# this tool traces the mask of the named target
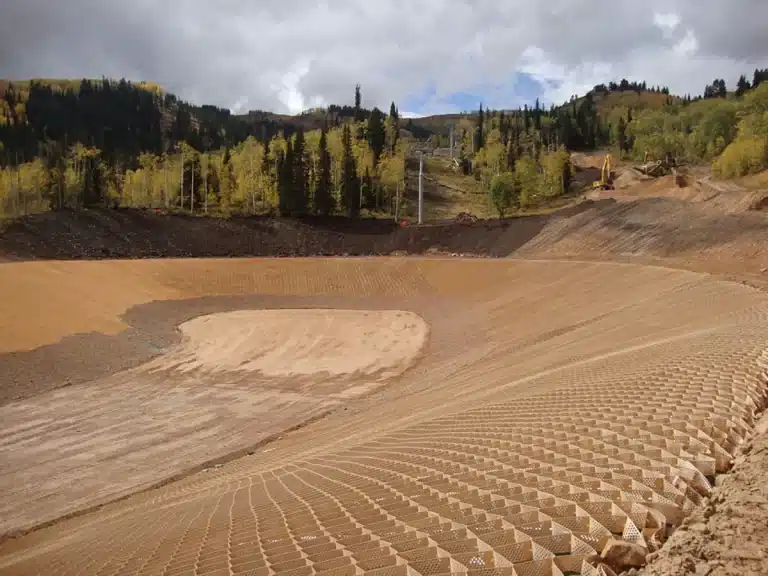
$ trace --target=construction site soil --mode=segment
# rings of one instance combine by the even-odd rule
[[[9,225],[0,233],[0,375],[0,574],[339,575],[589,576],[641,569],[649,575],[768,575],[768,418],[761,418],[768,396],[768,220],[757,210],[719,210],[706,202],[637,195],[634,200],[596,199],[553,214],[492,221],[402,227],[386,221],[214,219],[129,210],[40,214]]]

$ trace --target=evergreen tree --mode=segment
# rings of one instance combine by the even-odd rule
[[[626,124],[623,118],[624,117],[620,117],[618,123],[617,131],[618,133],[618,144],[620,152],[628,152],[629,150],[627,143],[626,128]]]
[[[504,111],[502,110],[499,115],[499,130],[501,135],[502,143],[506,146],[508,139],[509,126],[508,125],[506,116]]]
[[[534,115],[534,126],[537,131],[541,131],[541,112],[539,99],[537,98],[535,102]]]
[[[717,93],[718,97],[722,98],[726,98],[727,94],[726,84],[724,80],[720,79],[719,81]]]
[[[206,178],[205,189],[208,197],[216,198],[220,198],[220,184],[221,182],[218,170],[215,163],[209,159],[206,174]],[[206,197],[205,201],[207,201]]]
[[[341,184],[341,197],[343,206],[349,218],[358,218],[360,209],[360,185],[357,173],[356,161],[352,151],[352,140],[351,131],[349,125],[345,124],[343,129],[342,138],[343,150]]]
[[[507,164],[509,171],[514,172],[517,158],[516,147],[513,139],[510,139],[507,145]]]
[[[477,141],[475,149],[480,150],[484,145],[484,115],[482,103],[481,102],[479,109],[477,128]]]
[[[101,152],[94,150],[85,157],[83,168],[84,175],[83,194],[83,205],[86,207],[93,207],[101,205],[104,199],[104,167],[101,158]]]
[[[297,215],[306,214],[309,202],[308,171],[308,162],[306,157],[305,140],[303,130],[299,128],[295,135],[292,152],[293,156],[293,170],[291,182],[292,186],[290,195],[291,201],[291,211],[292,215]]]
[[[316,178],[314,200],[314,210],[316,214],[324,216],[330,215],[333,211],[335,202],[331,187],[332,183],[331,172],[331,157],[327,145],[327,138],[325,130],[322,130],[319,145],[319,156],[318,169],[316,173]]]
[[[290,140],[287,141],[285,154],[280,156],[280,163],[278,179],[278,192],[279,212],[281,216],[291,216],[294,204],[293,193],[294,161],[293,150],[293,146]]]
[[[361,88],[360,84],[356,84],[355,93],[354,116],[355,121],[362,121],[361,108]]]
[[[735,93],[736,96],[739,97],[743,96],[745,92],[746,92],[750,89],[750,85],[747,80],[745,75],[741,75],[737,83],[737,87]]]
[[[222,170],[219,188],[219,194],[218,198],[221,210],[227,213],[231,206],[232,193],[235,189],[236,185],[230,150],[229,147],[225,148],[222,160]]]
[[[374,107],[368,119],[367,130],[367,139],[374,156],[374,165],[378,165],[379,160],[383,152],[386,139],[386,135],[384,123],[384,117],[382,112],[378,108]]]
[[[567,194],[570,188],[572,177],[571,164],[570,159],[570,155],[568,154],[565,162],[563,162],[562,187],[562,192]]]
[[[41,154],[43,162],[44,175],[43,190],[49,201],[49,206],[51,210],[63,210],[66,206],[65,190],[66,186],[65,174],[66,170],[66,158],[64,148],[59,142],[47,141],[41,145]]]
[[[363,202],[363,206],[370,211],[376,208],[376,198],[374,182],[368,167],[367,166],[361,184],[361,191]]]
[[[388,121],[392,123],[391,124],[392,135],[390,145],[390,153],[394,154],[396,149],[397,144],[399,137],[399,113],[396,107],[394,102],[391,102],[389,117]]]

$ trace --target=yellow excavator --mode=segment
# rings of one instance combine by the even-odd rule
[[[612,164],[612,154],[607,154],[604,159],[601,171],[601,177],[599,181],[593,182],[593,189],[611,190],[615,189],[613,181]]]

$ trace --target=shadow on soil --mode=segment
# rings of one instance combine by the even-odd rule
[[[352,221],[343,217],[291,219],[264,217],[234,217],[227,219],[162,214],[138,209],[90,210],[37,214],[12,223],[0,233],[0,257],[10,260],[55,259],[59,260],[140,258],[304,256],[418,254],[439,251],[490,256],[508,256],[535,236],[551,219],[568,217],[611,201],[587,202],[544,216],[528,216],[502,220],[488,220],[469,223],[445,222],[420,226],[401,227],[389,220],[371,219]]]

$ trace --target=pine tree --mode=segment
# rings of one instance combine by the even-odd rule
[[[231,159],[231,153],[229,148],[225,148],[222,161],[222,167],[218,198],[220,209],[225,213],[230,210],[232,193],[236,186],[233,167]]]
[[[476,143],[475,151],[479,150],[483,148],[484,142],[484,115],[482,103],[481,102],[479,109],[477,129],[477,145]]]
[[[536,130],[541,130],[541,112],[539,99],[537,98],[535,102],[534,115],[534,126]]]
[[[354,116],[355,121],[362,121],[361,112],[361,88],[360,84],[356,84],[355,93]]]
[[[293,156],[292,176],[291,180],[292,188],[290,196],[291,198],[291,211],[292,215],[299,215],[306,214],[309,200],[308,173],[308,165],[305,148],[305,140],[303,130],[299,129],[295,135],[292,152]]]
[[[331,168],[331,157],[327,145],[327,138],[325,130],[322,130],[319,145],[319,156],[318,169],[316,175],[314,202],[314,210],[316,214],[323,216],[328,216],[333,212],[335,202],[331,187],[332,183]]]
[[[746,92],[750,89],[750,85],[746,78],[746,76],[742,74],[739,78],[737,85],[736,91],[735,93],[737,97],[741,97]]]
[[[386,136],[383,113],[376,107],[372,110],[368,119],[367,128],[367,139],[374,156],[374,165],[378,165],[379,160],[384,150],[386,140]]]
[[[94,150],[85,158],[84,171],[83,204],[86,207],[92,207],[102,204],[104,197],[104,168],[101,157],[100,152]]]
[[[507,164],[509,171],[514,172],[516,164],[517,157],[516,152],[516,148],[515,144],[514,139],[510,139],[507,145]]]
[[[369,210],[376,208],[376,199],[374,183],[368,167],[366,167],[364,176],[363,176],[361,184],[361,191],[364,207]]]
[[[294,159],[292,142],[288,139],[285,154],[280,156],[280,162],[278,182],[278,190],[279,212],[281,216],[291,216],[294,204],[293,193]]]
[[[509,128],[505,114],[506,113],[502,110],[499,115],[499,130],[501,135],[502,143],[506,146],[508,139],[508,130]]]
[[[356,161],[352,149],[352,140],[351,131],[349,125],[345,124],[343,130],[342,137],[343,149],[341,187],[341,197],[343,206],[346,210],[348,217],[355,218],[359,217],[360,205],[360,185],[357,173]]]
[[[399,138],[399,112],[396,107],[393,100],[390,107],[390,112],[389,116],[392,123],[392,132],[391,147],[390,152],[394,153],[396,149],[397,142]]]
[[[66,182],[65,178],[66,166],[66,158],[64,148],[61,144],[50,140],[41,145],[41,153],[44,171],[44,181],[43,186],[45,194],[48,198],[50,210],[61,210],[65,208],[65,192]]]
[[[620,117],[618,123],[618,144],[620,152],[628,151],[626,132],[626,125],[623,117]]]
[[[727,97],[727,93],[726,84],[723,78],[719,80],[718,91],[718,96],[721,98],[725,98]]]

